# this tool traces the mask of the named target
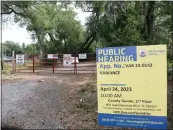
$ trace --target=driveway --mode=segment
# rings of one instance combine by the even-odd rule
[[[50,76],[37,78],[39,77],[38,75],[36,79],[35,77],[25,80],[21,80],[17,82],[13,83],[5,84],[2,85],[2,127],[8,127],[24,129],[53,129],[64,128],[63,126],[62,119],[59,115],[59,113],[61,109],[61,91],[63,90],[63,86],[59,85],[60,84],[54,79],[59,77]]]

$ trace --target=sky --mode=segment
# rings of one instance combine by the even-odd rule
[[[26,27],[21,28],[17,23],[14,23],[11,19],[10,22],[3,22],[2,27],[2,42],[4,42],[8,40],[8,41],[12,41],[17,42],[21,45],[22,45],[22,43],[28,44],[33,43],[32,39],[31,38],[31,33],[26,30]],[[76,11],[77,13],[76,19],[80,21],[82,25],[85,25],[86,19],[90,14],[91,13],[84,12],[80,9],[75,9],[75,13]],[[13,17],[11,14],[11,18]]]

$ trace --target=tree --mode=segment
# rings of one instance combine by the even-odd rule
[[[84,9],[84,11],[93,12],[87,23],[87,32],[92,32],[93,35],[96,29],[96,37],[86,48],[87,50],[94,43],[97,41],[102,44],[102,47],[107,46],[123,46],[133,45],[156,44],[171,44],[171,36],[173,21],[171,23],[172,7],[172,2],[156,2],[152,1],[134,2],[116,1],[112,1],[96,2],[89,1],[85,2],[77,2],[78,6]],[[98,20],[96,17],[95,13],[99,14]],[[85,48],[83,45],[82,48]]]
[[[23,11],[19,11],[23,14],[21,15],[17,12],[15,16],[15,21],[20,23],[20,25],[26,24],[27,26],[27,30],[30,31],[34,32],[34,37],[37,38],[42,53],[47,53],[51,50],[51,53],[62,52],[67,53],[75,49],[80,44],[83,39],[83,27],[81,26],[79,21],[75,20],[76,15],[72,9],[66,6],[57,5],[51,2],[47,3],[48,2],[42,2],[40,3],[29,3],[25,4],[28,5],[20,8]],[[14,5],[17,7],[19,3],[18,3]]]
[[[7,47],[6,52],[6,53],[10,55],[13,50],[16,54],[21,54],[22,53],[22,49],[20,45],[18,44],[20,43],[16,43],[12,41],[7,41],[3,43],[2,46],[4,46],[6,49]]]
[[[90,1],[76,2],[75,6],[81,9],[86,12],[91,12],[91,16],[87,18],[86,29],[84,32],[83,28],[78,21],[74,20],[76,15],[70,7],[71,2],[59,2],[59,4],[54,4],[58,2],[19,2],[14,2],[4,1],[2,5],[3,13],[15,13],[15,21],[26,25],[28,30],[34,32],[33,35],[38,41],[38,44],[43,53],[54,53],[58,52],[62,53],[66,53],[79,52],[89,52],[92,48],[109,46],[120,46],[137,45],[160,44],[173,44],[173,2],[171,1],[166,2],[158,1],[138,1],[134,2],[130,1]]]
[[[172,8],[168,11],[171,11],[169,12],[171,16],[171,28],[172,32],[171,30],[172,40],[172,46],[173,44],[173,2],[171,0],[169,4],[169,6]]]
[[[40,52],[39,53],[39,48],[38,44],[31,43],[33,44],[28,44],[25,49],[24,53],[27,54],[39,54]]]
[[[22,43],[22,51],[24,54],[26,46],[25,43]]]

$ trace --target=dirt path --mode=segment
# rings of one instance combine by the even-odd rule
[[[124,130],[121,128],[116,128],[102,127],[98,125],[97,120],[97,104],[96,83],[96,79],[92,80],[97,76],[94,74],[76,74],[78,75],[70,74],[47,74],[43,73],[41,74],[17,74],[8,76],[3,78],[2,91],[2,126],[5,127],[17,128],[26,129],[57,129],[59,128],[70,129],[119,129]],[[171,90],[172,82],[168,82],[168,124],[170,129],[172,118],[170,115],[172,115],[172,88]]]
[[[58,115],[61,109],[60,99],[61,95],[61,91],[63,91],[63,87],[60,84],[64,78],[60,76],[55,76],[27,75],[17,75],[15,76],[10,78],[8,77],[3,80],[4,81],[2,87],[2,126],[7,127],[5,126],[21,128],[38,129],[55,128],[53,129],[63,128],[60,118]],[[19,78],[14,78],[14,77],[18,77]]]
[[[2,87],[2,126],[8,126],[26,129],[26,128],[33,129],[42,129],[55,128],[53,129],[63,128],[61,121],[58,117],[59,111],[61,110],[61,106],[59,101],[61,96],[60,94],[62,87],[56,83],[53,77],[48,78],[44,78],[40,77],[40,79],[36,79],[22,80],[21,82],[4,85]]]
[[[7,127],[27,129],[52,129],[65,128],[63,123],[64,115],[62,112],[65,106],[68,102],[69,96],[71,89],[69,92],[66,97],[67,88],[71,87],[75,87],[85,82],[84,79],[88,79],[90,76],[82,76],[78,75],[77,77],[73,75],[46,75],[31,74],[31,75],[26,74],[20,75],[22,74],[18,74],[7,77],[3,77],[2,90],[2,127]],[[81,77],[85,77],[82,81]]]

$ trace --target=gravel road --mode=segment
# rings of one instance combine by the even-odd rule
[[[59,84],[55,81],[55,77],[50,76],[48,77],[42,79],[42,80],[34,78],[34,77],[29,79],[20,81],[18,82],[7,84],[3,84],[2,87],[2,127],[8,127],[24,129],[53,129],[64,128],[59,115],[61,108],[62,110],[60,100],[61,102],[61,92],[64,86],[58,85]]]

